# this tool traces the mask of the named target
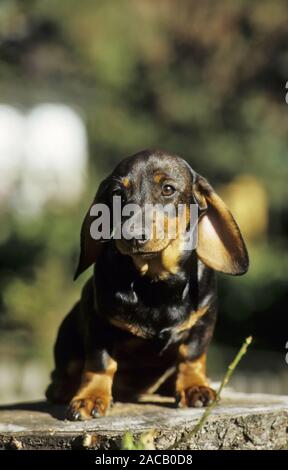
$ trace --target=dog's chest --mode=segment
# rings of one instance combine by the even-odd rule
[[[113,259],[113,267],[108,256],[105,262],[99,265],[96,271],[96,288],[97,302],[101,311],[113,321],[116,326],[125,323],[131,327],[131,332],[137,333],[137,328],[149,336],[157,336],[164,330],[168,330],[185,321],[191,310],[191,306],[189,286],[189,280],[176,278],[169,281],[159,281],[153,282],[149,277],[139,275],[132,264],[129,259],[121,259],[121,263],[117,263],[118,260]]]

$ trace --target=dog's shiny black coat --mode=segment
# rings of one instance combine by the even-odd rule
[[[155,281],[147,276],[140,276],[130,256],[122,256],[113,244],[105,247],[98,261],[95,271],[95,286],[98,309],[104,320],[116,316],[128,322],[139,326],[146,338],[153,338],[159,345],[159,350],[167,344],[182,339],[177,337],[175,329],[191,316],[191,309],[196,310],[202,307],[207,297],[207,292],[213,292],[208,300],[210,304],[216,305],[215,275],[211,269],[207,268],[194,256],[189,253],[183,254],[180,271],[176,274],[170,275],[168,279]],[[206,315],[201,322],[207,323]],[[203,352],[199,346],[199,355]]]
[[[53,376],[53,381],[62,380],[67,376],[67,367],[73,360],[80,363],[80,373],[87,357],[93,360],[95,370],[105,370],[111,357],[118,362],[118,368],[114,382],[114,395],[123,399],[126,393],[132,395],[145,390],[168,367],[176,364],[179,345],[184,343],[187,348],[187,360],[195,360],[206,351],[212,336],[216,319],[217,307],[217,297],[215,271],[200,259],[195,250],[180,254],[177,273],[170,273],[163,279],[141,274],[134,263],[132,255],[137,255],[137,248],[130,246],[131,254],[124,254],[120,252],[114,240],[98,244],[95,254],[85,253],[85,235],[82,227],[82,251],[76,276],[95,262],[94,274],[84,287],[81,298],[61,325],[55,347],[55,358],[56,366]],[[213,191],[209,184],[193,170],[189,166],[184,160],[161,151],[148,150],[139,153],[122,161],[114,171],[100,186],[94,202],[105,202],[110,205],[114,193],[120,194],[124,202],[134,202],[138,204],[167,202],[161,194],[160,186],[154,180],[155,171],[167,176],[167,181],[172,180],[177,189],[171,200],[174,204],[183,203],[199,203],[200,215],[207,209],[203,197]],[[206,308],[206,312],[192,328],[181,330],[180,326],[201,308]],[[231,269],[231,274],[242,274],[248,269],[248,258],[244,244],[241,266],[238,270]],[[201,198],[197,197],[196,192],[192,190],[198,179],[203,186]],[[121,327],[121,323],[134,327],[129,332]],[[124,187],[121,183],[124,177],[129,183]],[[112,322],[116,318],[120,326]]]

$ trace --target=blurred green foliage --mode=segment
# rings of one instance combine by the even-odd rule
[[[126,432],[123,437],[123,439],[121,445],[121,450],[155,450],[154,443],[154,436],[155,432],[153,430],[145,433],[141,434],[139,439],[135,440],[131,432]]]
[[[78,247],[78,236],[82,216],[101,178],[123,157],[146,147],[159,147],[180,154],[216,186],[225,185],[241,174],[253,175],[264,189],[269,203],[267,229],[249,242],[252,269],[246,277],[239,279],[220,276],[221,312],[216,337],[223,342],[234,344],[249,334],[254,334],[255,344],[267,349],[283,349],[286,342],[284,316],[287,305],[288,258],[287,249],[288,212],[287,208],[288,186],[287,146],[288,126],[285,83],[288,77],[288,13],[286,0],[241,0],[216,2],[212,0],[161,0],[83,1],[69,0],[2,0],[0,4],[0,78],[1,100],[25,108],[44,101],[60,102],[72,105],[83,115],[88,128],[91,171],[86,194],[77,208],[47,207],[45,214],[32,223],[9,214],[6,208],[1,208],[1,279],[0,320],[4,336],[19,329],[27,332],[29,351],[48,357],[58,323],[79,293],[81,281],[74,285],[71,280]],[[248,197],[247,209],[257,215],[257,208]]]

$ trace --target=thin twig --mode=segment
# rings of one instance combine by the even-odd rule
[[[147,394],[154,394],[166,380],[172,376],[176,371],[176,367],[173,366],[164,372],[160,378],[147,390]]]
[[[206,409],[198,423],[194,426],[192,430],[187,433],[183,437],[176,441],[173,445],[168,448],[168,450],[176,449],[179,445],[184,443],[195,435],[201,429],[214,408],[219,400],[222,392],[224,388],[228,383],[239,362],[246,353],[248,348],[252,341],[252,336],[249,336],[244,342],[242,346],[232,362],[229,366],[225,375],[216,394],[216,398]]]

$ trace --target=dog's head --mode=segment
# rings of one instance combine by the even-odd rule
[[[177,259],[181,258],[181,251],[184,245],[178,241],[190,227],[191,204],[198,204],[198,240],[196,248],[197,255],[205,265],[216,270],[230,274],[244,274],[248,268],[248,257],[246,248],[239,229],[232,215],[221,199],[215,192],[206,179],[199,175],[180,157],[157,150],[145,150],[123,160],[115,169],[111,175],[102,182],[84,220],[81,231],[81,254],[75,278],[96,261],[103,246],[103,240],[96,240],[91,237],[91,229],[96,213],[92,211],[96,204],[101,204],[108,208],[109,214],[106,219],[109,223],[108,235],[115,236],[115,227],[111,228],[111,223],[115,218],[113,213],[119,205],[114,205],[115,197],[121,204],[121,215],[116,224],[116,230],[121,235],[116,237],[115,244],[122,254],[131,256],[137,265],[141,265],[143,260],[152,259],[170,250],[169,256],[177,250]],[[147,220],[151,221],[147,231]],[[131,212],[134,218],[131,225]]]

